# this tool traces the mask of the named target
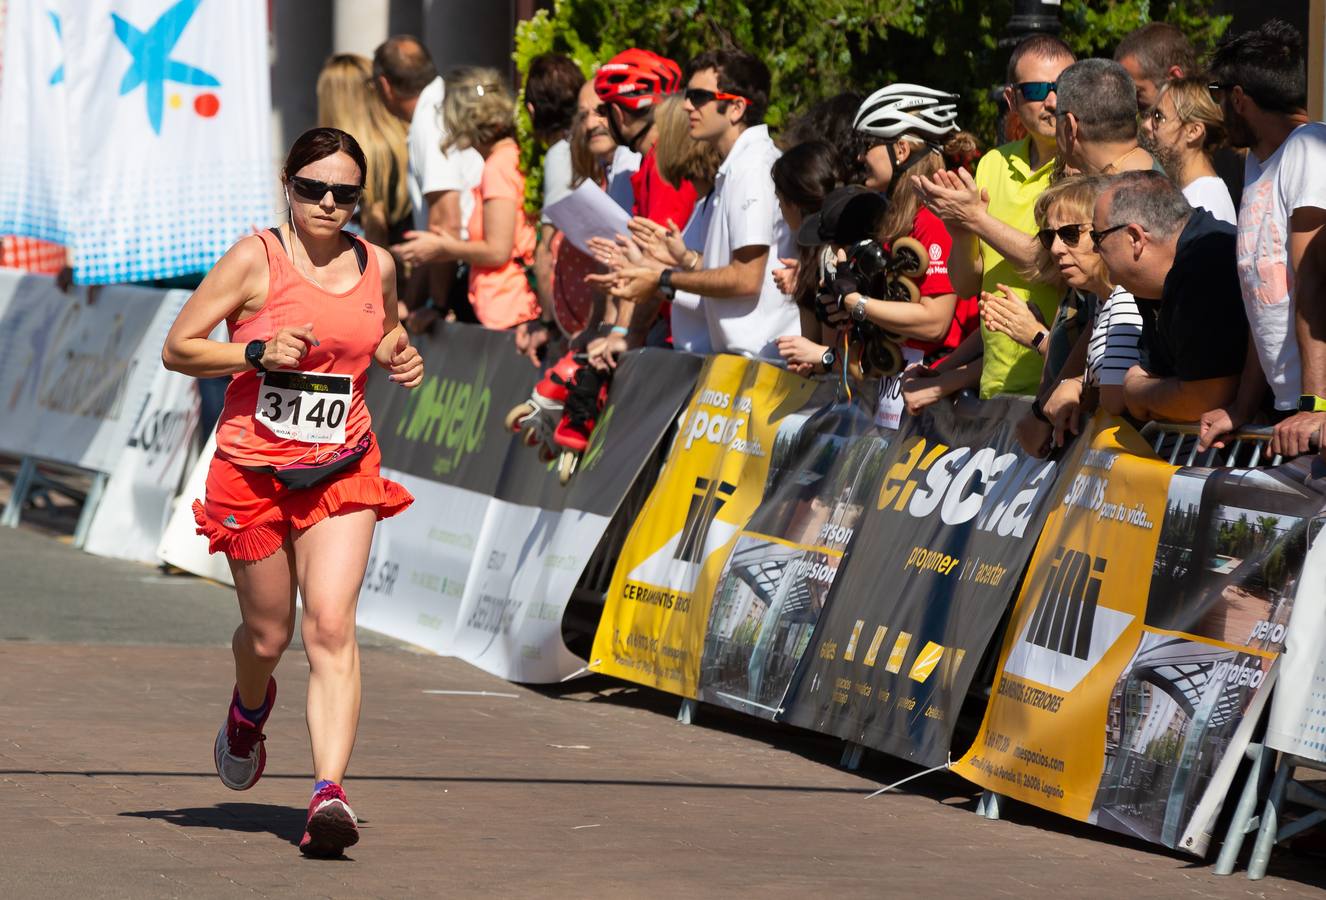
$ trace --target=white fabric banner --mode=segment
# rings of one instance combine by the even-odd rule
[[[1326,763],[1326,539],[1322,533],[1314,539],[1305,558],[1285,635],[1285,650],[1279,661],[1281,672],[1272,700],[1265,742],[1272,749]]]
[[[94,303],[89,304],[85,288],[63,293],[55,287],[53,278],[0,269],[0,355],[0,452],[25,455],[109,473],[127,444],[133,422],[161,365],[160,354],[166,333],[188,296],[187,292],[111,286],[98,291]]]
[[[0,156],[0,230],[60,241],[72,246],[79,283],[108,284],[164,278],[208,270],[234,241],[273,219],[275,179],[271,160],[267,6],[262,0],[48,0],[44,3],[13,3],[6,31],[4,84],[0,126],[6,136]]]
[[[0,133],[6,136],[0,143],[0,234],[24,235],[63,244],[68,243],[68,217],[63,205],[68,198],[69,152],[66,124],[67,82],[62,49],[62,16],[54,9],[62,4],[14,0],[6,4],[4,15],[3,71],[0,75]]]
[[[126,446],[109,479],[90,526],[84,549],[91,554],[156,564],[157,553],[199,421],[199,395],[196,379],[157,366],[149,391],[139,409]]]
[[[216,447],[214,433],[205,444],[176,501],[157,550],[157,557],[162,561],[181,570],[233,586],[234,581],[224,554],[209,555],[207,538],[196,533],[197,528],[192,508],[193,501],[204,497],[206,478]]]

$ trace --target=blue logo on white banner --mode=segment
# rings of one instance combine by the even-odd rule
[[[0,234],[13,233],[66,243],[73,250],[75,279],[86,285],[143,281],[205,272],[235,241],[273,219],[275,176],[271,162],[267,4],[264,0],[48,0],[44,4],[10,3],[4,30],[5,78],[0,83],[0,132],[9,136],[0,148]]]

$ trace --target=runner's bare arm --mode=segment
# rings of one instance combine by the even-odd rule
[[[209,341],[208,336],[220,322],[230,317],[242,320],[256,314],[266,301],[268,264],[262,238],[251,236],[238,241],[213,267],[182,309],[166,338],[161,358],[167,369],[195,377],[217,377],[244,371],[250,368],[244,357],[244,343]],[[268,348],[264,355],[264,366],[271,362],[270,368],[286,367],[297,362],[315,339],[311,327],[285,328],[268,337]]]
[[[371,245],[371,249],[378,257],[384,302],[383,336],[373,356],[377,364],[390,373],[390,379],[408,388],[417,387],[423,376],[423,361],[417,349],[411,345],[405,327],[400,323],[397,313],[396,277],[394,260],[390,252],[380,247]]]

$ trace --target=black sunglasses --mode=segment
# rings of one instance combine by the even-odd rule
[[[1084,233],[1090,230],[1090,223],[1064,225],[1057,228],[1045,228],[1038,231],[1035,235],[1046,250],[1050,250],[1056,236],[1068,247],[1076,247]]]
[[[1044,101],[1050,93],[1057,90],[1057,82],[1039,81],[1017,83],[1015,86],[1025,101]]]
[[[1123,223],[1098,231],[1093,228],[1090,231],[1090,236],[1092,240],[1094,248],[1099,251],[1100,245],[1105,238],[1115,232],[1127,228],[1130,223]]]
[[[748,99],[739,95],[697,88],[687,88],[684,92],[684,98],[696,109],[716,100],[723,101],[731,101],[740,100],[749,103]]]
[[[300,198],[310,202],[319,202],[330,191],[335,202],[339,205],[347,205],[357,203],[362,195],[363,189],[360,185],[328,183],[298,176],[292,176],[290,182],[295,192]]]

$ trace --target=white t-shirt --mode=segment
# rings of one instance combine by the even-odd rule
[[[1315,122],[1297,127],[1276,152],[1260,164],[1250,152],[1245,166],[1245,185],[1238,217],[1237,257],[1243,300],[1266,379],[1273,391],[1277,410],[1295,409],[1301,392],[1300,357],[1294,330],[1293,273],[1289,264],[1290,216],[1301,207],[1326,208],[1326,123]]]
[[[639,170],[642,158],[640,154],[632,151],[624,145],[619,145],[615,151],[607,173],[608,180],[606,193],[629,214],[634,209],[634,192],[630,177]]]
[[[1119,286],[1100,305],[1088,345],[1087,362],[1088,383],[1101,386],[1122,386],[1128,369],[1139,363],[1143,321],[1133,295]]]
[[[1208,210],[1218,220],[1233,225],[1237,225],[1237,213],[1227,186],[1222,179],[1216,176],[1204,176],[1196,179],[1181,190],[1191,206]]]
[[[705,268],[714,269],[729,265],[736,249],[761,245],[769,250],[759,293],[740,297],[702,297],[701,306],[707,321],[713,351],[779,359],[776,337],[800,333],[799,311],[791,298],[781,293],[773,282],[772,271],[782,266],[778,258],[794,255],[794,242],[776,200],[771,168],[780,155],[765,125],[745,129],[718,170],[710,200],[711,216],[705,244]]]
[[[674,349],[704,354],[712,352],[707,320],[701,306],[700,295],[684,291],[677,291],[671,303],[671,327]],[[682,233],[683,240],[688,249],[703,253],[711,208],[710,195],[698,200]]]
[[[567,196],[573,191],[572,181],[573,175],[569,142],[563,138],[551,145],[546,152],[543,165],[543,193],[542,208],[546,208]],[[544,217],[542,221],[547,224],[548,219]]]
[[[424,197],[432,192],[459,191],[461,210],[461,238],[468,238],[467,228],[474,206],[473,190],[481,181],[484,162],[482,156],[472,148],[442,152],[441,145],[446,136],[441,108],[444,97],[444,83],[440,75],[420,93],[408,130],[408,187],[413,208],[413,222],[415,230],[426,230],[428,226],[428,208]]]

